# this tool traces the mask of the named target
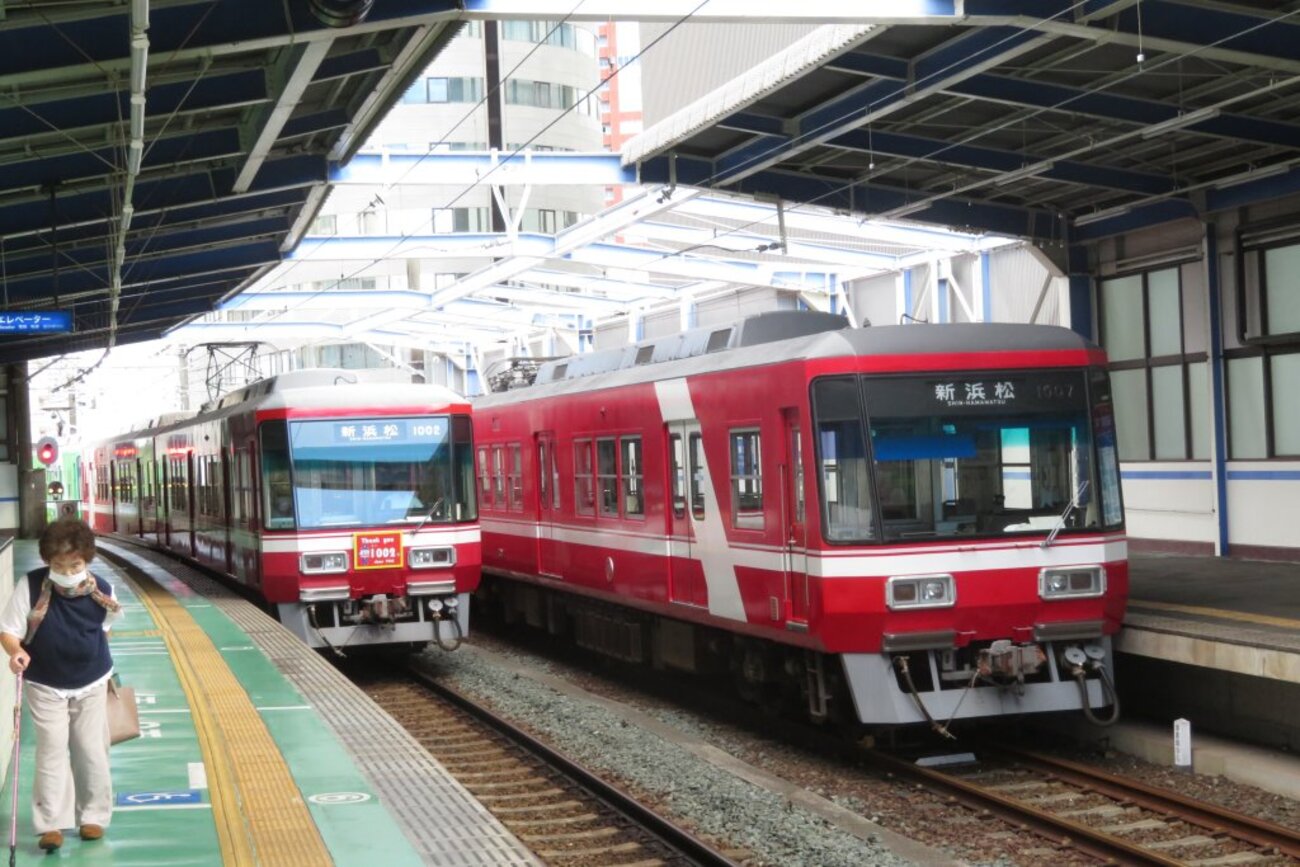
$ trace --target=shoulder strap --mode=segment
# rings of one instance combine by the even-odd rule
[[[27,631],[22,643],[29,644],[43,621],[48,610],[51,598],[53,586],[51,581],[46,577],[41,581],[39,594],[33,603],[31,610],[28,615]]]

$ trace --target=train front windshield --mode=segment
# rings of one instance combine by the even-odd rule
[[[273,422],[262,425],[267,524],[268,529],[354,527],[467,521],[476,518],[470,418],[463,416],[430,416],[422,417]]]
[[[892,376],[833,377],[814,381],[812,390],[823,527],[828,542],[892,542],[960,537],[1050,533],[1060,522],[1063,531],[1114,528],[1122,524],[1118,463],[1108,382],[1103,371],[1012,371],[1000,373],[959,373]]]

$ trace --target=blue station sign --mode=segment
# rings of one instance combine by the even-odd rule
[[[66,333],[72,331],[72,316],[70,311],[22,311],[14,312],[0,311],[0,334],[27,333]]]

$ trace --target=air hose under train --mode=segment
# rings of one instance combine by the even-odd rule
[[[1081,649],[1073,647],[1066,650],[1065,659],[1071,666],[1071,673],[1080,691],[1082,711],[1089,722],[1102,727],[1113,725],[1120,718],[1120,700],[1107,670],[1102,660],[1103,656],[1100,648]],[[1090,704],[1087,690],[1086,675],[1089,670],[1097,673],[1101,682],[1104,698],[1108,697],[1112,709],[1108,718],[1102,720],[1096,716]]]

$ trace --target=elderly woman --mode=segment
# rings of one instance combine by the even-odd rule
[[[93,530],[77,519],[62,519],[48,526],[39,540],[39,554],[48,567],[35,569],[17,582],[12,596],[0,619],[0,644],[8,655],[11,671],[25,673],[25,699],[36,729],[36,765],[33,798],[33,819],[41,850],[53,851],[63,844],[62,828],[77,826],[82,840],[100,839],[111,819],[112,796],[108,750],[110,741],[106,710],[107,684],[113,669],[106,632],[122,613],[109,582],[86,571],[96,552]]]

